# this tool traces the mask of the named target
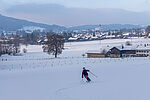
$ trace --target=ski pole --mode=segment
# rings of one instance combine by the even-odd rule
[[[89,71],[91,74],[97,78],[98,76],[94,74],[90,71]]]

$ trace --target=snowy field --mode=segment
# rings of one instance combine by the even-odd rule
[[[104,40],[100,41],[80,42],[65,43],[65,49],[61,55],[56,59],[52,56],[42,52],[41,46],[37,46],[31,45],[27,47],[29,53],[23,54],[20,56],[13,56],[3,55],[0,59],[0,100],[150,100],[150,57],[144,58],[123,58],[125,59],[117,58],[90,58],[82,57],[82,53],[83,54],[90,50],[99,50],[103,47],[107,45],[112,46],[119,46],[130,40],[125,40],[119,39],[117,40]],[[85,67],[98,76],[97,78],[89,73],[89,77],[91,78],[92,82],[86,84],[86,80],[81,78],[82,67]],[[150,43],[150,39],[132,39],[133,44],[139,44]],[[24,45],[22,48],[26,48]]]

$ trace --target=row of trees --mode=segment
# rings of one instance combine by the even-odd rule
[[[3,35],[3,33],[0,39],[0,56],[3,54],[15,55],[20,52],[20,47],[19,40],[19,36],[17,35],[16,34],[13,38],[9,39],[5,39]]]
[[[63,35],[55,34],[51,32],[49,33],[47,33],[47,41],[45,41],[42,48],[43,48],[43,51],[48,53],[49,54],[53,54],[55,57],[56,59],[57,55],[61,54],[64,48],[65,38]],[[0,56],[3,54],[15,55],[20,52],[20,42],[21,44],[20,39],[21,38],[17,35],[15,36],[11,39],[7,39],[7,40],[3,38],[1,38],[0,43]],[[28,44],[27,41],[26,43]]]
[[[4,42],[0,42],[0,57],[2,54],[15,55],[20,52],[20,47],[19,43],[15,43],[14,41],[14,43]]]

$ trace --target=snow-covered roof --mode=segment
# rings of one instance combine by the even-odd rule
[[[93,39],[97,39],[99,37],[90,37]]]
[[[108,35],[110,36],[106,36],[106,38],[112,38],[116,36],[114,35]]]
[[[48,39],[44,39],[45,42],[49,40]]]
[[[0,42],[6,42],[10,40],[4,40],[0,39]]]
[[[67,40],[77,40],[79,38],[75,38],[71,37]]]
[[[150,50],[150,44],[149,46],[145,45],[147,46],[143,45],[131,45],[129,46],[119,46],[115,47],[118,48],[120,50]]]
[[[126,36],[130,35],[130,33],[125,33],[122,35]]]
[[[99,50],[90,50],[85,53],[101,53],[101,51]]]

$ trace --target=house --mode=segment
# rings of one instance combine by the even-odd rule
[[[122,45],[123,46],[113,47],[110,49],[105,51],[108,51],[105,53],[99,52],[101,51],[95,52],[97,51],[88,52],[87,55],[88,58],[103,58],[108,57],[113,58],[128,57],[146,57],[150,56],[150,46],[145,44],[146,45],[143,45],[139,46],[141,45],[127,46],[125,47]]]
[[[136,57],[136,50],[121,50],[120,53],[120,57]]]
[[[146,57],[150,56],[150,50],[148,49],[144,49],[146,50],[136,50],[136,56],[139,57]]]
[[[145,46],[133,45],[135,46],[125,46],[127,47],[120,46],[111,48],[109,52],[111,53],[107,56],[110,57],[146,57],[150,56],[150,48]]]
[[[121,50],[121,57],[146,57],[150,56],[150,50],[146,49],[141,50],[139,49],[135,50],[137,49],[133,50]]]
[[[106,57],[117,58],[121,57],[120,52],[120,50],[118,48],[114,47],[112,48],[106,53]]]

